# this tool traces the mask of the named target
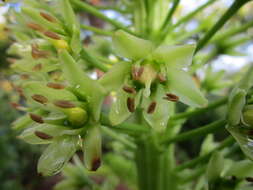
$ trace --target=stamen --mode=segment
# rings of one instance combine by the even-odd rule
[[[157,76],[157,78],[161,83],[166,82],[166,78],[163,74],[159,73]]]
[[[44,140],[48,140],[53,138],[53,137],[45,133],[39,131],[35,131],[34,134],[38,137]]]
[[[28,74],[23,74],[21,76],[20,74],[20,78],[23,80],[26,80],[30,78]]]
[[[37,31],[43,32],[44,31],[43,27],[35,23],[27,23],[27,25],[26,23],[27,27],[29,27],[29,28],[34,30]]]
[[[40,71],[42,68],[42,64],[38,64],[36,65],[31,69],[34,71]]]
[[[58,89],[64,89],[65,87],[65,86],[59,83],[54,83],[51,82],[47,83],[47,85],[49,88]]]
[[[56,19],[50,15],[46,13],[42,12],[40,12],[40,14],[42,17],[50,22],[56,22]]]
[[[32,44],[32,49],[31,54],[34,59],[45,58],[47,58],[48,54],[46,51],[41,51],[39,50],[37,45],[36,44]]]
[[[127,105],[129,112],[134,112],[135,110],[135,103],[134,99],[129,97],[128,99],[127,97]]]
[[[95,158],[92,162],[92,166],[91,170],[94,171],[95,171],[100,167],[101,163],[101,162],[100,158]]]
[[[43,118],[41,116],[31,113],[29,114],[31,119],[36,122],[38,123],[42,123],[40,124],[44,123]]]
[[[153,102],[151,102],[147,110],[147,112],[148,114],[152,114],[155,110],[157,104],[154,100]]]
[[[32,99],[42,104],[44,104],[48,102],[48,99],[45,97],[41,95],[36,94],[32,96]]]
[[[46,31],[45,30],[44,35],[48,37],[56,40],[60,40],[61,38],[58,34],[50,31]]]
[[[179,101],[179,97],[173,94],[169,93],[168,93],[165,95],[167,96],[162,99],[166,99],[166,100],[175,102]]]
[[[123,88],[124,91],[131,94],[135,94],[136,92],[136,91],[133,87],[125,86]]]
[[[75,104],[71,103],[70,101],[62,100],[57,100],[59,101],[55,101],[54,104],[55,106],[63,108],[71,108],[76,107]]]
[[[246,177],[245,180],[249,182],[253,182],[253,177]]]

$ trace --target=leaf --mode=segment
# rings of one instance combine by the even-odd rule
[[[158,131],[164,131],[167,126],[168,121],[170,116],[173,104],[173,103],[163,99],[165,92],[162,86],[160,85],[159,85],[153,97],[145,98],[143,101],[144,106],[143,115],[148,124],[155,130]],[[147,113],[148,108],[153,101],[157,103],[156,104],[154,112],[150,114],[151,113]]]
[[[113,40],[113,46],[116,52],[117,53],[122,56],[129,59],[136,60],[142,59],[149,55],[151,52],[153,48],[153,44],[150,41],[139,38],[132,35],[122,30],[119,30],[115,32],[115,33],[112,40]]]
[[[178,96],[180,101],[190,106],[197,107],[199,107],[206,106],[208,102],[203,95],[191,77],[188,73],[182,70],[173,67],[169,67],[167,70],[168,88],[170,92]]]
[[[193,44],[188,44],[186,45],[181,45],[173,46],[163,45],[157,48],[152,54],[153,59],[157,61],[160,61],[166,63],[167,66],[172,66],[178,68],[182,68],[190,65],[192,61],[193,54],[196,46]]]
[[[230,167],[225,174],[227,176],[235,176],[240,179],[244,179],[246,177],[253,176],[253,162],[248,160],[241,160],[243,161],[238,161],[234,162],[234,161],[232,162]]]
[[[79,140],[77,136],[67,136],[65,135],[54,140],[54,142],[48,146],[41,156],[39,160],[37,168],[38,172],[45,176],[51,176],[56,174],[60,172],[61,170],[65,165],[71,158],[76,151],[77,149],[78,144],[78,140]]]
[[[221,176],[221,174],[223,170],[224,166],[224,162],[225,162],[224,158],[222,154],[218,152],[214,152],[216,153],[213,153],[211,158],[208,164],[207,169],[206,175],[208,180],[208,183],[212,183],[218,180]]]
[[[85,166],[88,170],[93,171],[95,171],[100,167],[101,163],[101,157],[102,141],[101,137],[100,126],[98,125],[94,125],[88,130],[84,140],[83,143],[84,160]]]

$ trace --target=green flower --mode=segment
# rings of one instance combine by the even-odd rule
[[[172,103],[178,100],[190,106],[199,107],[207,105],[207,101],[203,96],[190,75],[185,70],[191,63],[195,47],[195,45],[179,45],[175,46],[163,45],[157,47],[150,41],[133,36],[123,31],[118,30],[113,37],[113,43],[115,51],[126,60],[117,64],[98,81],[106,88],[107,92],[116,91],[116,97],[109,114],[109,118],[114,125],[118,124],[127,119],[136,108],[141,108],[145,119],[150,126],[160,131],[166,127],[170,113],[173,108]]]

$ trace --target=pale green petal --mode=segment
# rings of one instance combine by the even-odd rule
[[[207,105],[208,102],[203,95],[200,90],[195,83],[190,75],[186,72],[182,70],[170,67],[169,67],[167,71],[168,85],[170,92],[178,96],[180,101],[190,106],[199,107]]]
[[[150,54],[153,48],[153,44],[150,41],[139,38],[132,35],[121,30],[117,30],[119,31],[116,31],[113,37],[113,45],[116,52],[117,53],[122,56],[129,59],[136,60],[145,58],[148,54]]]
[[[41,156],[39,160],[37,168],[38,172],[45,176],[51,176],[56,174],[60,172],[60,171],[64,166],[71,158],[76,151],[77,150],[78,140],[79,140],[77,136],[63,136],[53,141],[53,143],[48,146]]]
[[[181,68],[190,65],[192,61],[193,54],[195,49],[195,45],[193,44],[188,44],[186,45],[179,45],[173,46],[163,45],[159,47],[153,52],[152,56],[154,60],[164,62],[169,66],[174,66],[178,68]]]
[[[144,108],[143,114],[145,119],[149,125],[153,128],[158,131],[162,131],[165,130],[166,127],[171,113],[172,113],[173,105],[172,106],[173,103],[163,99],[163,96],[164,98],[166,92],[164,90],[162,86],[159,86],[154,96],[155,96],[153,100],[151,100],[151,97],[147,98],[146,98],[143,100]],[[152,101],[155,101],[156,102],[156,106],[155,110],[152,114],[148,114],[147,111],[148,107]]]
[[[96,171],[101,164],[102,144],[102,139],[100,130],[99,125],[95,125],[88,130],[83,142],[84,161],[85,166],[88,170],[92,171]]]
[[[110,91],[118,90],[120,86],[122,86],[123,83],[127,75],[130,73],[131,69],[131,63],[129,62],[123,62],[119,63],[116,63],[109,72],[107,72],[100,80],[99,78],[99,83],[105,88],[107,92],[112,92]]]
[[[117,93],[116,96],[115,100],[112,104],[109,114],[109,119],[112,124],[112,125],[116,125],[122,122],[128,118],[131,114],[131,112],[129,112],[127,105],[127,99],[129,96],[129,94],[120,89]]]

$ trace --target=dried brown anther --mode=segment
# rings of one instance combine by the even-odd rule
[[[57,89],[64,89],[65,87],[63,84],[50,82],[48,84],[47,82],[47,86],[50,88]]]
[[[245,180],[249,182],[253,182],[253,177],[246,177]]]
[[[128,97],[127,100],[127,105],[129,112],[134,112],[135,110],[135,102],[133,98]]]
[[[144,67],[142,67],[142,66],[138,68],[134,66],[132,68],[132,78],[135,80],[139,80],[144,71]]]
[[[166,99],[166,100],[175,102],[179,101],[179,97],[173,94],[169,93],[168,93],[165,95],[167,96],[162,99]]]
[[[123,88],[124,91],[131,94],[135,94],[136,92],[136,91],[133,87],[125,86]]]
[[[101,163],[101,162],[100,158],[95,158],[92,162],[92,166],[91,171],[95,171],[100,167]]]
[[[76,107],[75,104],[72,103],[72,102],[64,100],[57,100],[59,101],[55,101],[54,104],[56,106],[62,108],[71,108]]]
[[[12,102],[10,103],[13,108],[18,110],[21,106],[20,104],[15,102]]]
[[[31,119],[36,122],[38,123],[42,123],[40,124],[44,123],[44,121],[42,117],[38,115],[31,113],[29,114]]]
[[[39,25],[35,23],[27,23],[27,27],[29,27],[29,28],[34,30],[37,31],[43,32],[44,31],[43,27],[42,27]]]
[[[58,34],[50,31],[45,31],[43,34],[48,37],[55,40],[60,40],[61,38]]]
[[[32,96],[32,99],[42,104],[44,104],[48,102],[48,99],[45,97],[41,95],[35,94]]]
[[[26,80],[30,78],[28,74],[23,74],[21,76],[20,74],[20,78],[23,80]]]
[[[34,59],[45,58],[49,57],[48,56],[48,52],[44,51],[41,51],[39,50],[37,45],[36,44],[32,44],[32,49],[31,54]]]
[[[31,69],[34,71],[40,71],[42,68],[42,64],[38,64],[36,65]]]
[[[45,19],[50,22],[55,22],[53,23],[57,22],[55,18],[48,14],[44,12],[40,12],[40,15]]]
[[[160,81],[158,82],[164,83],[162,82],[166,82],[166,78],[163,74],[159,73],[158,75],[157,73],[157,79]]]
[[[39,131],[35,131],[34,134],[38,137],[44,140],[48,140],[53,138],[53,137],[45,133]]]
[[[147,112],[148,114],[152,114],[155,110],[157,104],[154,100],[153,103],[152,101],[148,107]]]

